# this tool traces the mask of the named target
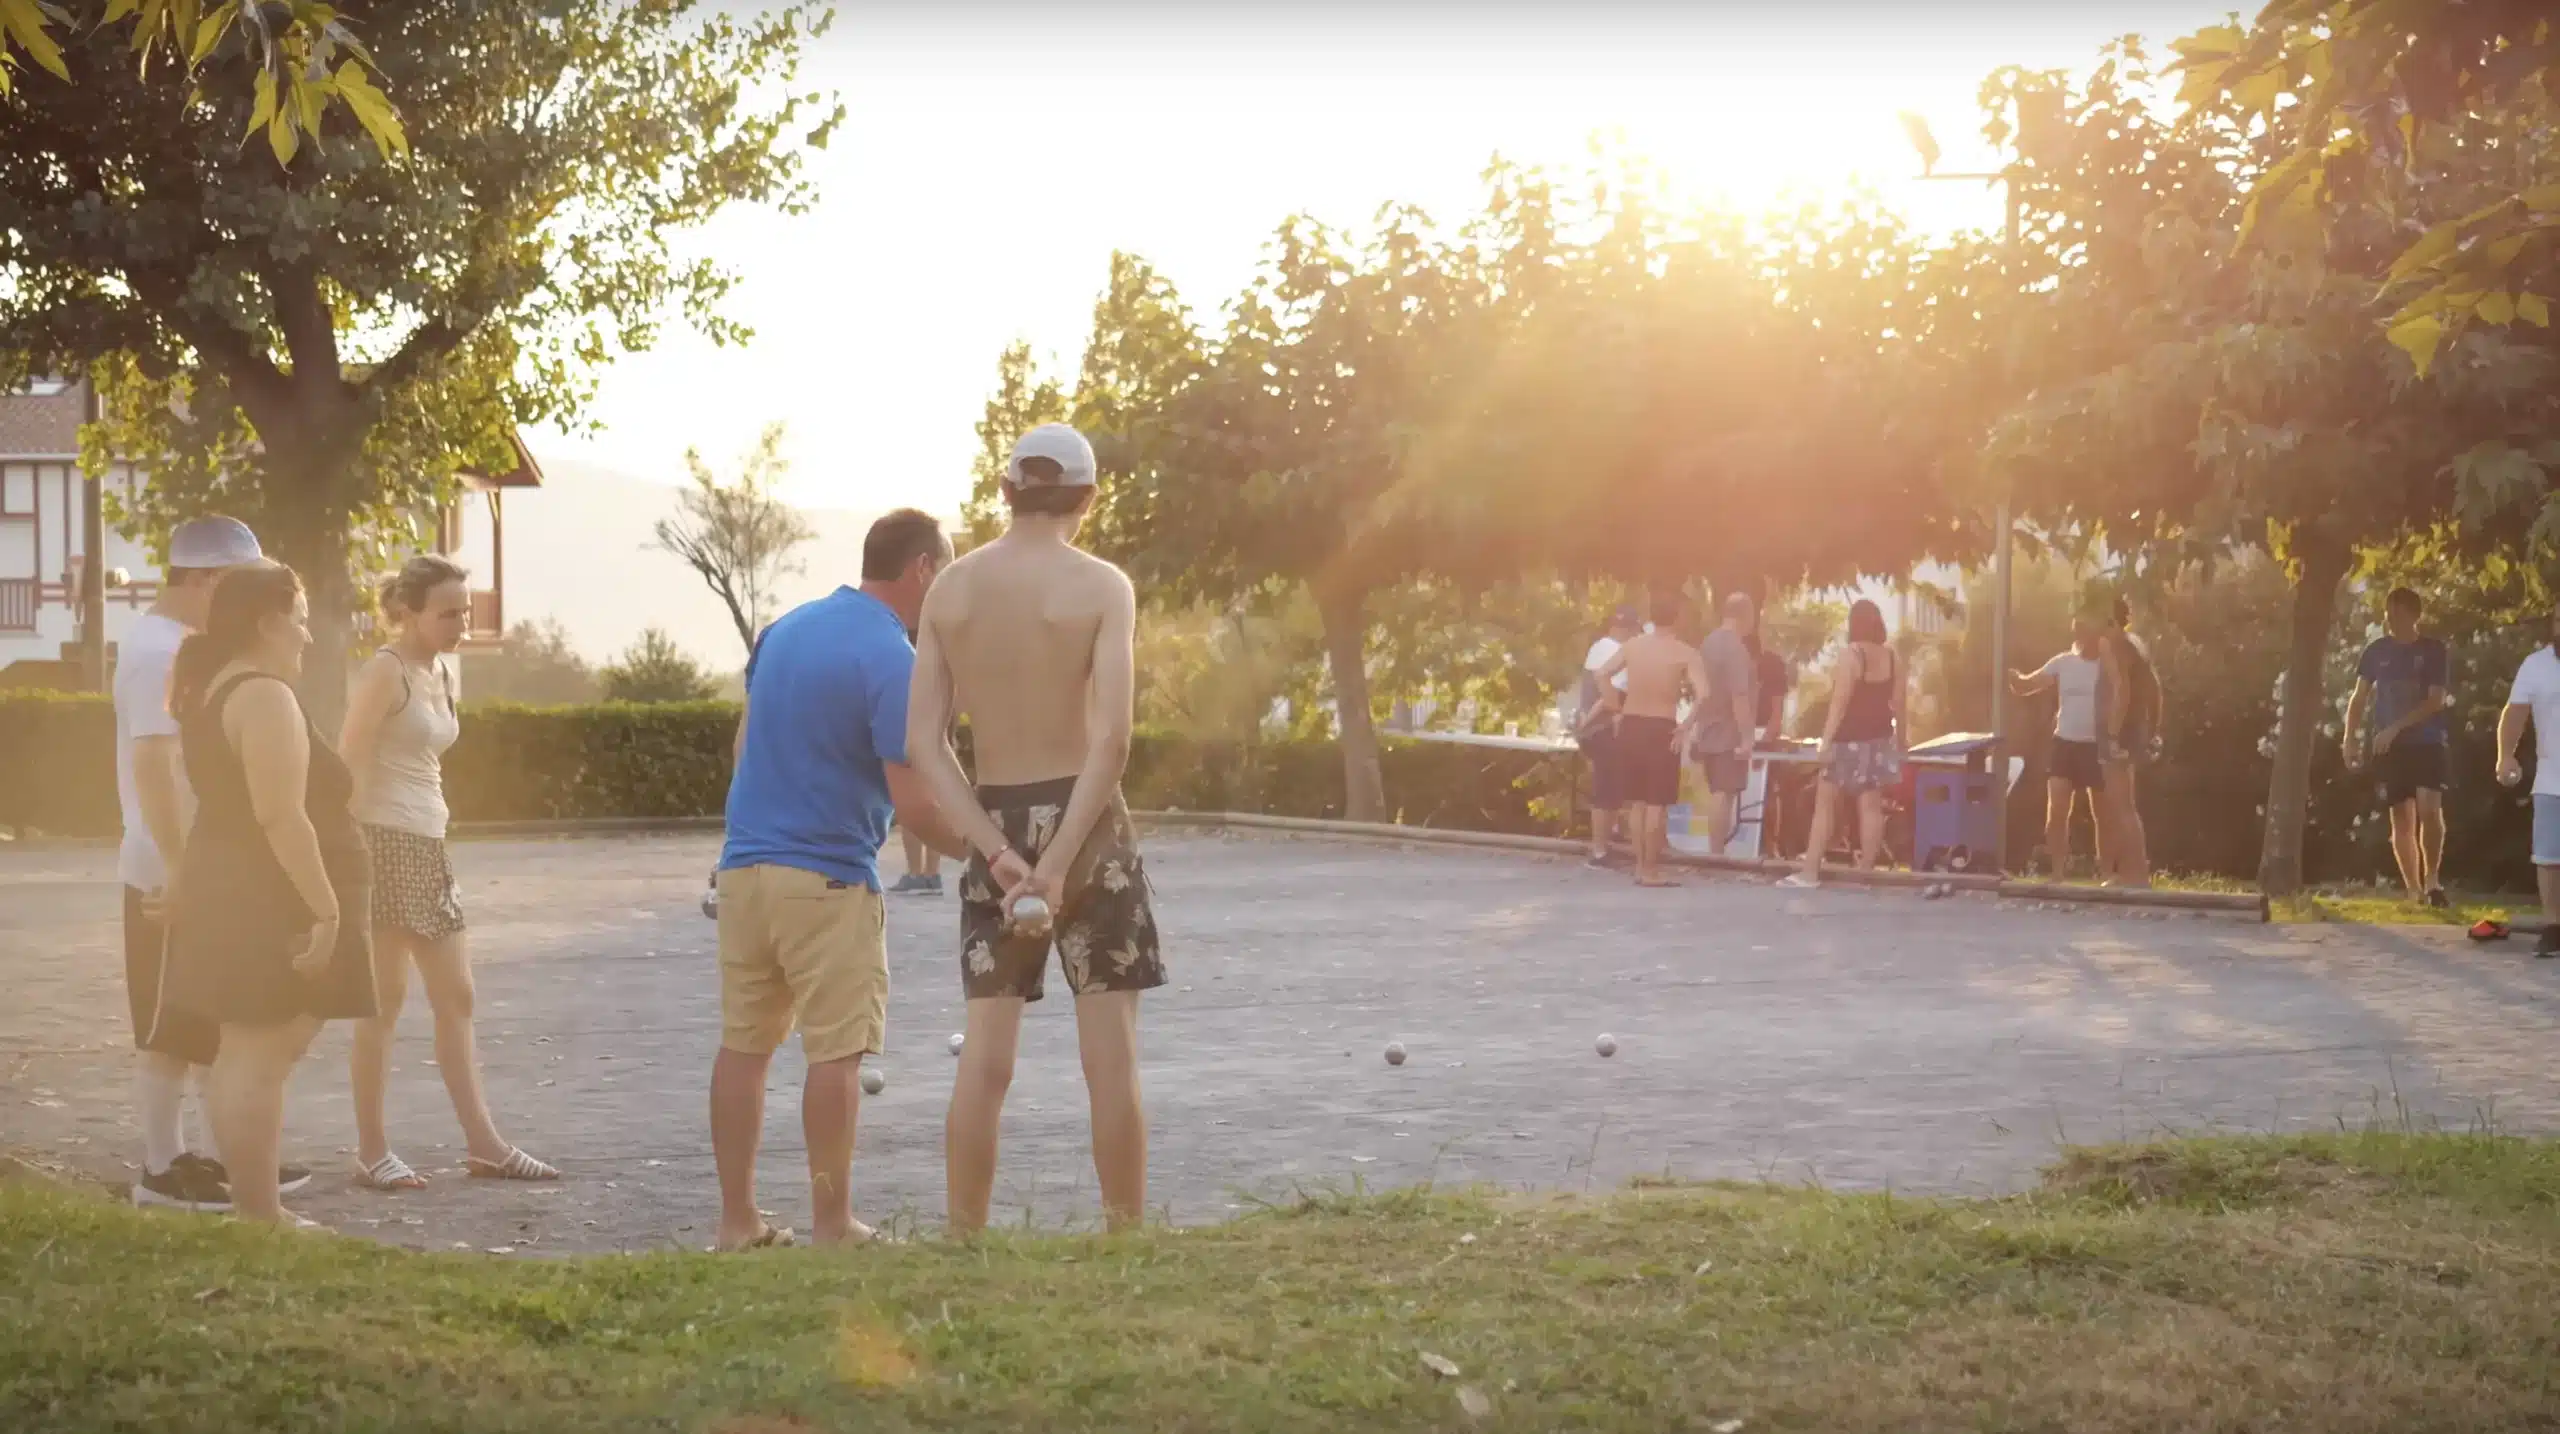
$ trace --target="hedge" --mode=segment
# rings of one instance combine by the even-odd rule
[[[718,815],[725,799],[736,710],[730,703],[616,704],[556,708],[466,707],[462,738],[446,757],[447,793],[457,822],[598,818],[667,818]],[[0,699],[0,828],[60,836],[112,836],[118,829],[111,706],[95,695],[13,694]],[[1133,807],[1331,817],[1343,815],[1343,774],[1336,744],[1315,738],[1216,743],[1151,729],[1137,735],[1124,788]],[[1551,835],[1564,829],[1576,787],[1573,760],[1534,752],[1390,739],[1381,756],[1391,815],[1404,823],[1498,832]]]

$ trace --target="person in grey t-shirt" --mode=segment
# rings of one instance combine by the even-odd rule
[[[1737,824],[1739,798],[1746,785],[1755,729],[1757,664],[1747,642],[1756,625],[1756,607],[1751,597],[1738,591],[1725,597],[1723,622],[1701,645],[1709,686],[1700,703],[1691,752],[1702,768],[1709,794],[1709,841],[1711,855],[1723,856]]]

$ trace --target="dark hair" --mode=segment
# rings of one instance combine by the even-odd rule
[[[380,604],[386,614],[395,612],[413,614],[422,611],[429,594],[435,589],[448,583],[468,581],[468,570],[443,555],[427,554],[413,557],[379,589]]]
[[[939,520],[920,510],[905,507],[884,515],[872,524],[864,541],[862,579],[867,582],[885,582],[900,579],[918,558],[930,556],[946,561],[952,549]]]
[[[1061,517],[1081,516],[1095,502],[1099,489],[1093,484],[1065,485],[1048,482],[1019,487],[1009,482],[1002,485],[1002,492],[1010,511],[1019,515]],[[1020,466],[1028,477],[1052,480],[1065,470],[1053,460],[1031,456],[1020,461]]]
[[[2126,597],[2120,594],[2112,599],[2111,610],[2114,625],[2121,629],[2129,627],[2131,616],[2130,604]]]
[[[1669,593],[1651,598],[1649,606],[1652,621],[1659,627],[1674,627],[1683,619],[1685,612],[1685,599],[1677,593]]]
[[[2386,609],[2404,608],[2414,614],[2423,612],[2423,599],[2415,590],[2405,586],[2399,586],[2391,589],[2386,598]]]
[[[228,570],[213,590],[205,628],[185,639],[175,657],[170,678],[169,701],[171,715],[185,719],[204,699],[212,677],[256,643],[264,619],[291,613],[304,588],[293,569],[278,563],[264,562]]]
[[[1853,643],[1862,642],[1884,644],[1889,640],[1880,609],[1873,600],[1861,599],[1852,604],[1847,618],[1847,637]]]

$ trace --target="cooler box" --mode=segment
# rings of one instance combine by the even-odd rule
[[[1955,733],[1907,749],[1905,777],[1913,820],[1913,864],[1916,870],[1995,872],[1999,783],[1989,766],[1995,739],[1987,734]]]

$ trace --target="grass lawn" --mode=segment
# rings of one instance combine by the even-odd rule
[[[2279,922],[2331,922],[2384,925],[2468,925],[2484,917],[2536,919],[2540,913],[2531,899],[2508,894],[2450,890],[2451,909],[2437,909],[2409,899],[2398,885],[2339,883],[2313,888],[2293,897],[2270,900],[2270,919]],[[2155,883],[2166,889],[2243,892],[2256,891],[2255,884],[2222,877],[2161,874]]]
[[[0,1185],[0,1429],[581,1431],[1486,1429],[1739,1430],[2514,1430],[2560,1426],[2560,1145],[2484,1136],[2346,1134],[2320,1138],[2221,1140],[2072,1152],[2036,1194],[1979,1203],[1747,1186],[1650,1185],[1599,1198],[1426,1194],[1311,1200],[1211,1228],[719,1257],[672,1253],[553,1261],[401,1252],[354,1239],[257,1232],[198,1217],[147,1214],[31,1180]]]

